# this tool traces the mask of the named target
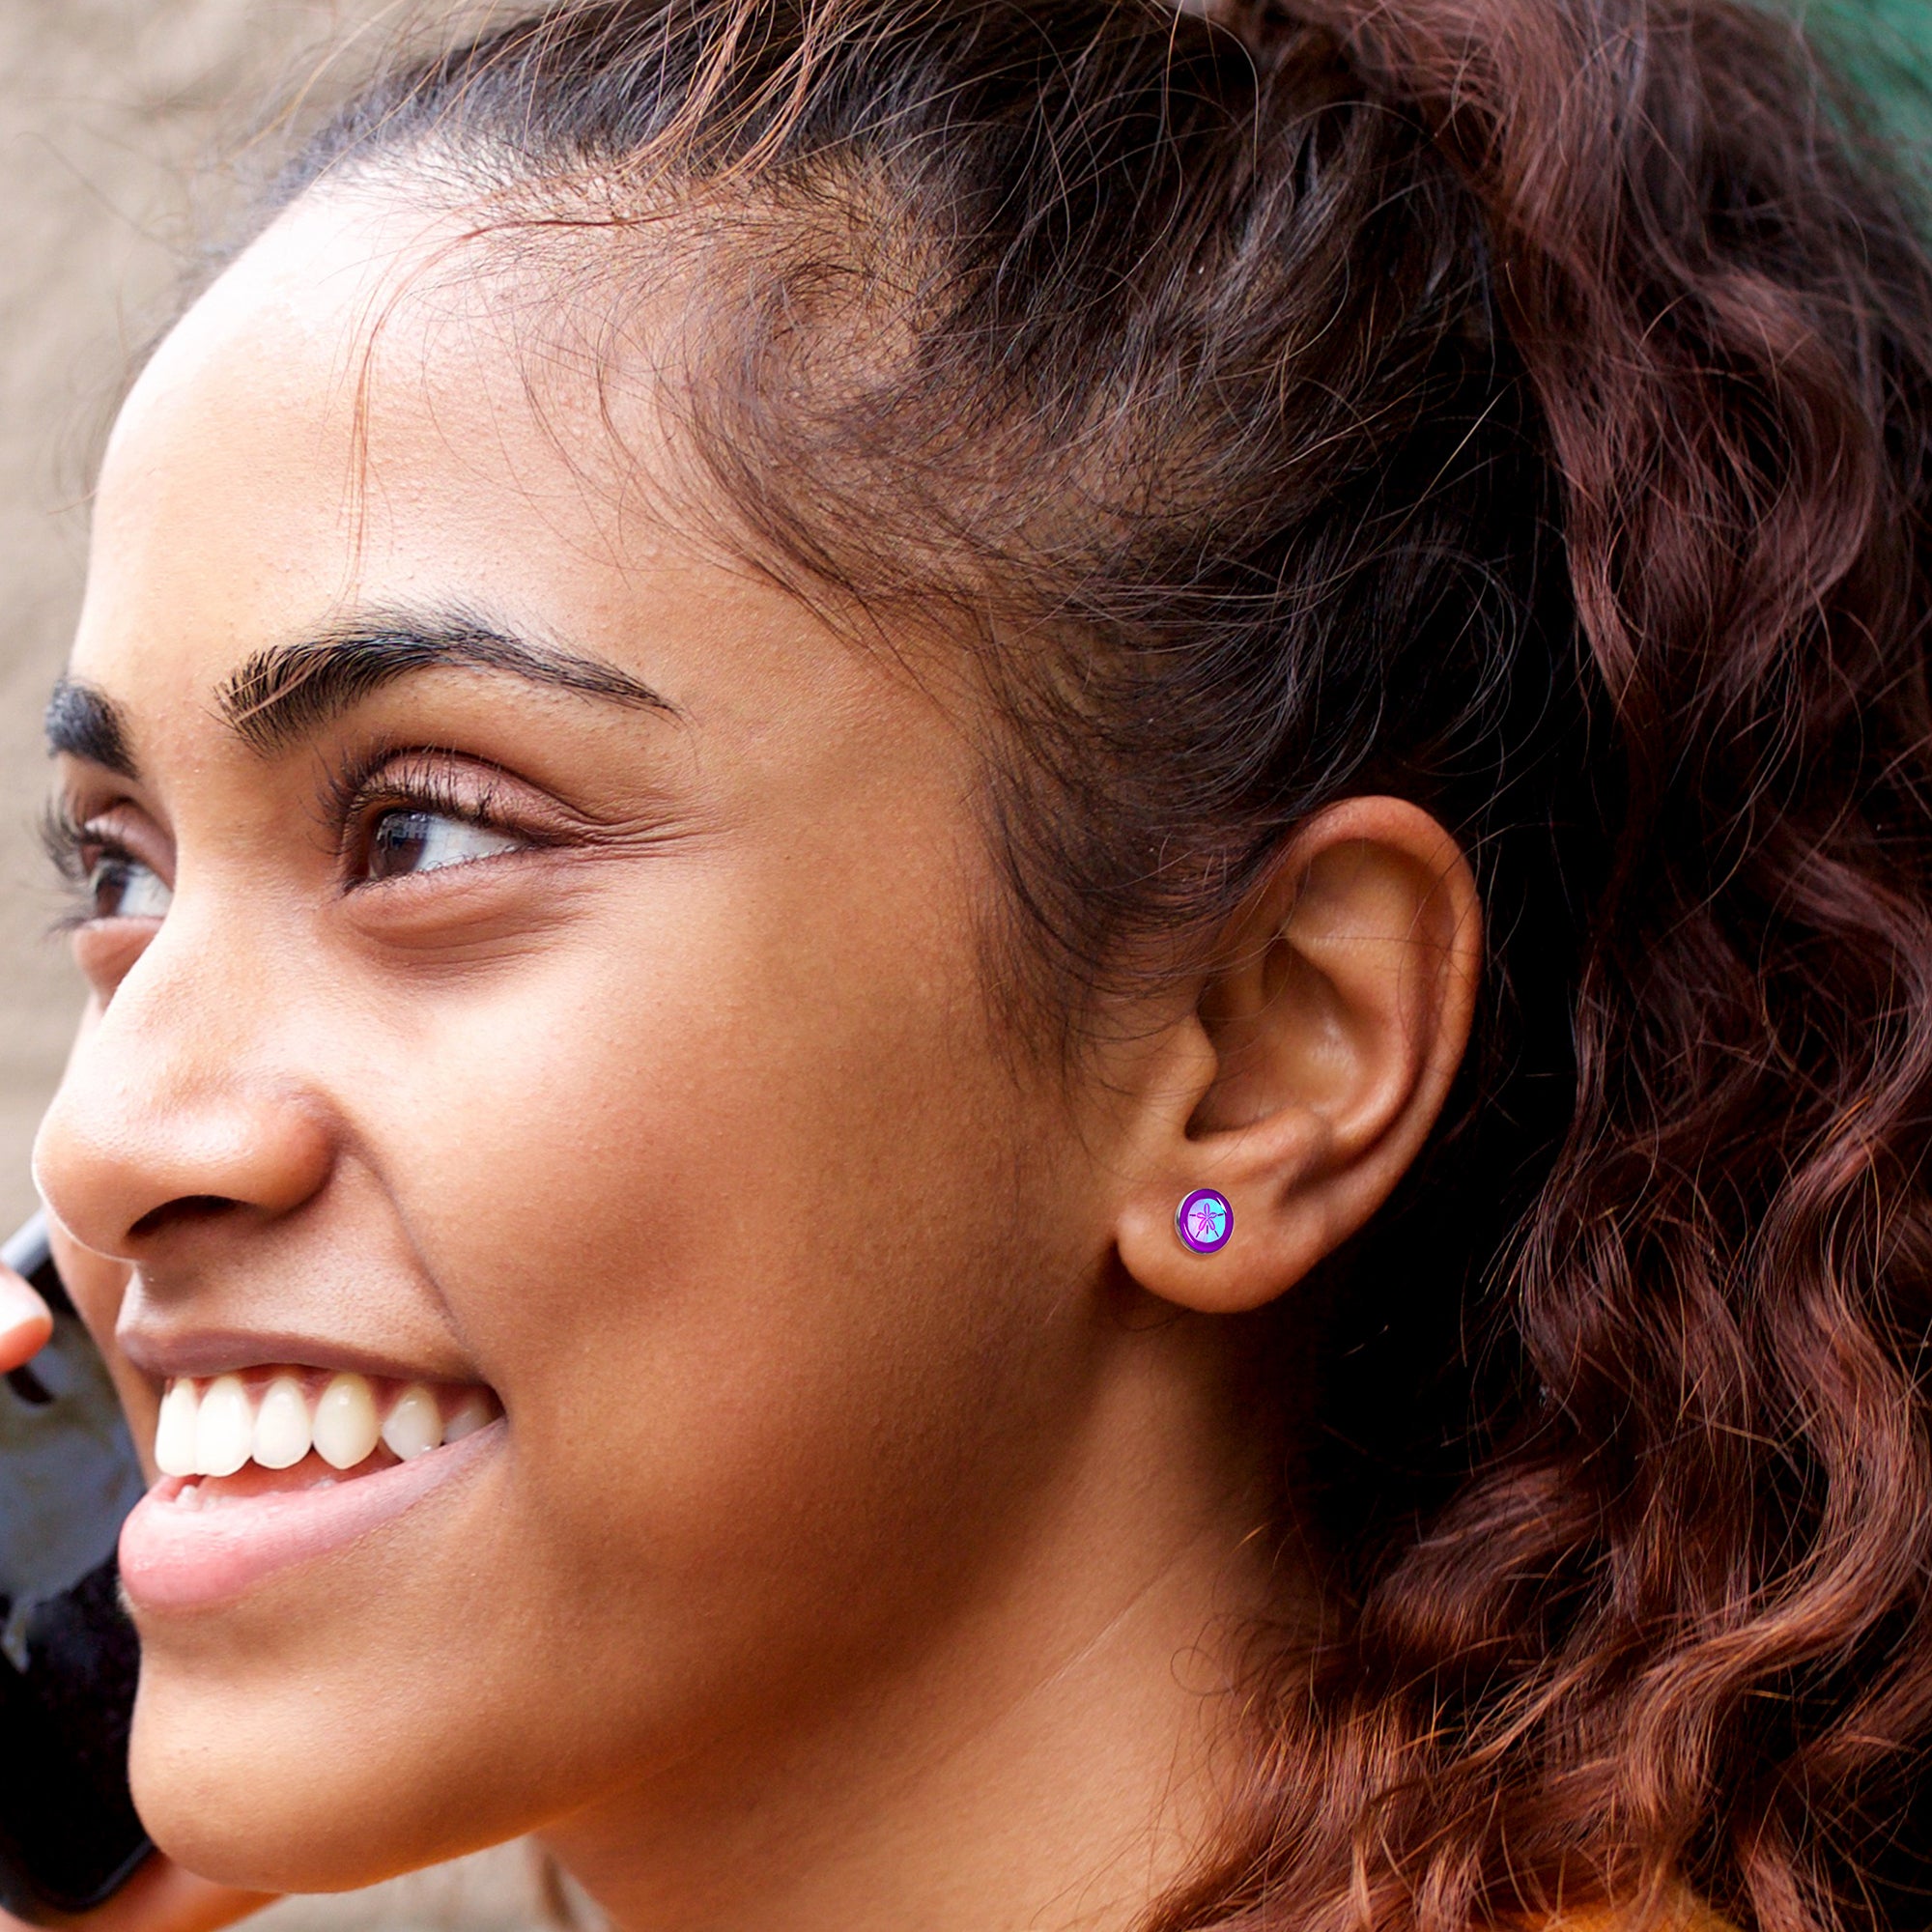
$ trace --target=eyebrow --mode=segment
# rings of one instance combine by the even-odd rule
[[[253,653],[223,684],[216,697],[219,714],[244,742],[270,756],[319,729],[385,685],[423,670],[445,668],[476,668],[619,705],[681,715],[672,701],[614,665],[520,639],[503,630],[459,616],[382,617],[337,628],[316,638]]]
[[[43,727],[49,755],[65,754],[85,760],[130,780],[138,779],[139,774],[128,746],[127,730],[120,709],[103,693],[81,681],[63,677],[55,684],[43,714]]]

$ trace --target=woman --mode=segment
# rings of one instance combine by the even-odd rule
[[[161,1473],[121,1545],[145,1657],[131,1775],[156,1839],[187,1869],[252,1891],[344,1887],[532,1831],[625,1927],[1457,1927],[1612,1912],[1665,1924],[1703,1910],[1768,1932],[1906,1921],[1918,1874],[1910,1813],[1932,1707],[1932,1416],[1921,1385],[1932,1246],[1923,1171],[1932,1027],[1925,623],[1932,275],[1913,208],[1790,27],[1724,0],[1323,0],[1215,24],[1131,0],[615,0],[566,7],[379,80],[330,125],[135,384],[103,468],[86,612],[48,719],[90,1012],[36,1156],[62,1260]]]

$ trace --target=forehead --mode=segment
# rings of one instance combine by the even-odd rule
[[[336,191],[307,197],[278,219],[204,295],[159,347],[126,401],[104,459],[96,503],[94,562],[73,671],[122,682],[131,642],[168,644],[173,672],[215,678],[282,627],[319,629],[337,611],[387,602],[487,602],[511,611],[565,600],[576,612],[625,596],[669,545],[664,520],[639,514],[640,481],[665,468],[650,408],[618,393],[587,355],[573,354],[557,309],[463,216],[429,214],[395,193]]]

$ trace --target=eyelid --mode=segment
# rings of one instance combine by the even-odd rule
[[[385,753],[329,778],[328,789],[334,821],[346,829],[357,815],[377,806],[413,805],[467,817],[480,817],[491,811],[494,802],[489,784],[472,789],[454,781],[451,765],[473,767],[474,762],[426,749]]]
[[[153,870],[165,882],[172,882],[173,855],[172,844],[137,801],[121,794],[100,805],[90,805],[67,791],[51,797],[42,814],[41,833],[42,844],[60,874],[71,883],[80,883],[77,869],[91,847],[119,852]]]

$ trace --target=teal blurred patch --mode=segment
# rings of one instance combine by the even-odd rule
[[[1873,101],[1889,131],[1925,178],[1932,179],[1932,0],[1800,0],[1791,7],[1819,43]]]

